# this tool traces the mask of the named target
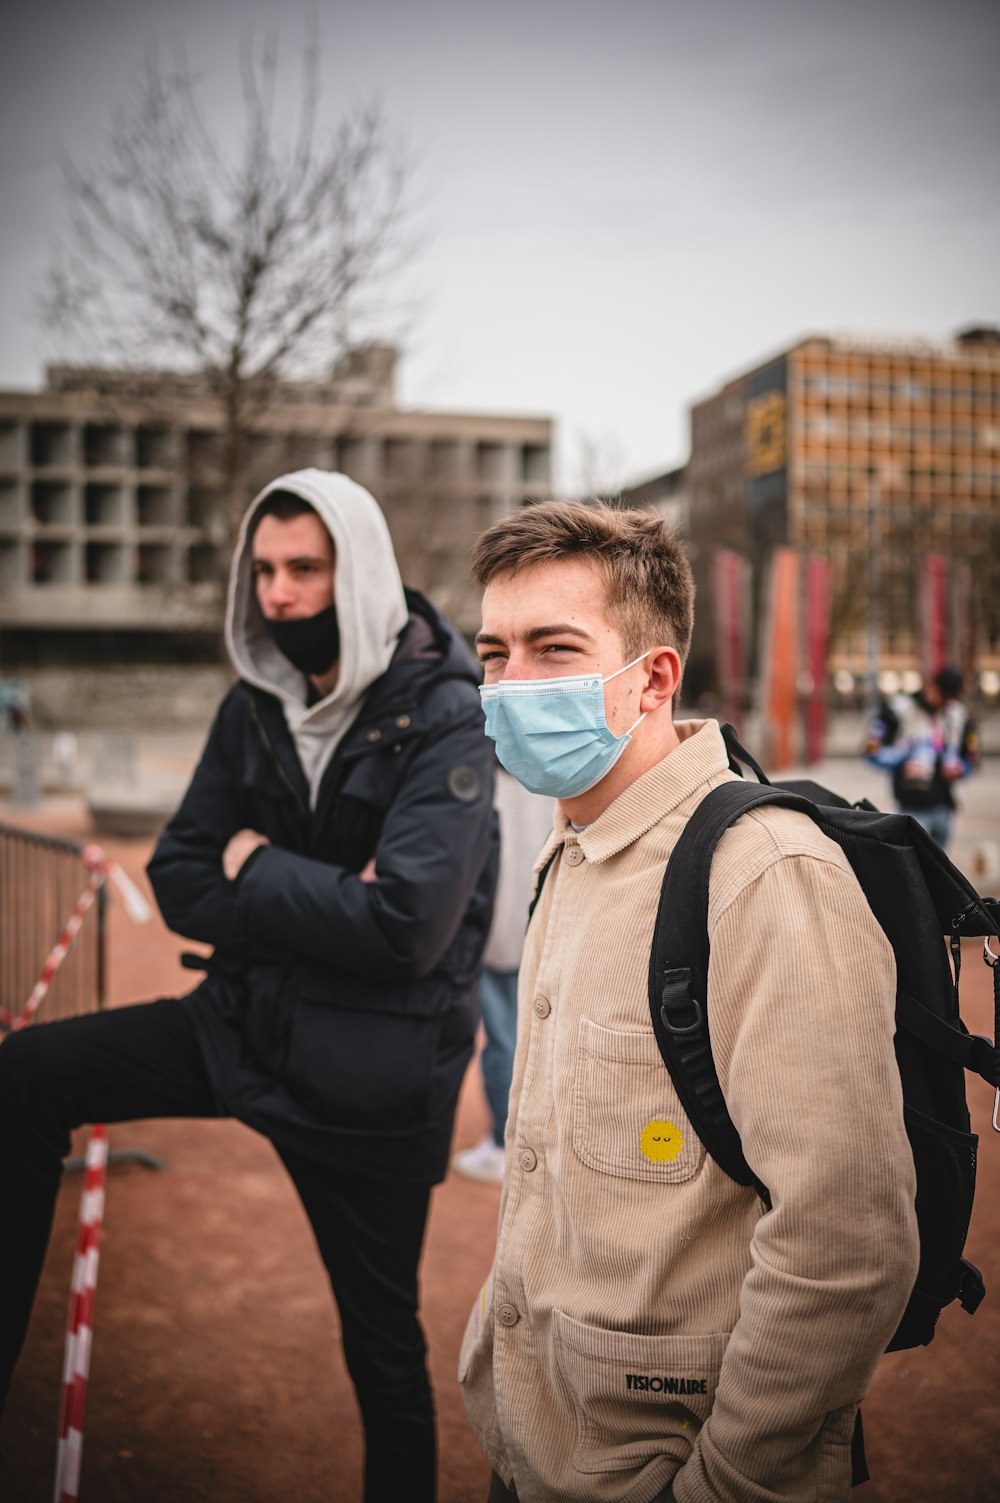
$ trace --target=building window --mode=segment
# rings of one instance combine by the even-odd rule
[[[54,423],[33,423],[31,427],[30,448],[32,466],[38,467],[68,467],[74,462],[74,431],[68,424]]]

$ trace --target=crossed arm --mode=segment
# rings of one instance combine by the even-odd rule
[[[187,937],[237,951],[255,943],[368,976],[398,977],[428,974],[447,949],[492,849],[491,763],[478,706],[470,703],[469,713],[427,734],[386,814],[377,849],[360,873],[280,846],[250,824],[246,796],[233,785],[234,760],[224,725],[216,725],[184,801],[162,837],[148,871],[167,924]],[[458,799],[449,791],[447,771],[463,763],[480,773],[480,790],[473,800]]]

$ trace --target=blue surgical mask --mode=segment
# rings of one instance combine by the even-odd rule
[[[486,717],[486,734],[495,741],[498,758],[507,771],[531,792],[562,798],[576,797],[596,785],[618,761],[643,715],[621,736],[616,736],[606,725],[603,685],[643,660],[647,651],[604,679],[598,673],[546,679],[506,680],[479,688]]]

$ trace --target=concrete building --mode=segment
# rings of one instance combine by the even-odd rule
[[[31,680],[36,717],[53,723],[66,718],[65,695],[87,698],[88,667],[216,662],[230,540],[223,467],[224,414],[200,377],[155,371],[141,373],[53,366],[42,391],[0,391],[0,673]],[[549,490],[552,435],[550,418],[403,410],[395,402],[395,348],[374,345],[346,356],[328,382],[286,382],[275,388],[255,419],[248,443],[249,492],[281,472],[308,466],[341,470],[371,489],[386,513],[407,582],[426,590],[464,630],[478,624],[478,596],[468,576],[468,552],[473,538],[489,521]]]
[[[832,667],[842,685],[864,678],[870,621],[877,621],[880,668],[891,677],[914,672],[919,662],[916,585],[919,560],[928,551],[950,558],[953,578],[968,580],[973,605],[976,667],[993,681],[1000,666],[1000,330],[973,327],[944,342],[811,335],[736,377],[692,407],[688,537],[700,590],[694,661],[707,680],[712,659],[711,558],[717,547],[735,548],[754,563],[758,594],[765,556],[778,543],[830,558],[833,570]]]
[[[654,510],[671,529],[685,535],[689,532],[690,510],[690,500],[688,488],[688,470],[685,465],[660,474],[640,483],[624,488],[619,501],[622,506]]]

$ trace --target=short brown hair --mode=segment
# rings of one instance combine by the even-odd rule
[[[297,493],[281,489],[274,489],[267,494],[254,513],[252,528],[254,532],[262,519],[266,516],[273,516],[280,521],[287,521],[310,512],[315,513],[315,508]]]
[[[608,611],[630,658],[658,644],[674,647],[684,663],[690,644],[693,622],[694,581],[688,560],[679,540],[656,514],[615,508],[602,503],[548,502],[525,507],[493,525],[479,538],[473,550],[472,571],[479,585],[486,587],[495,577],[534,565],[575,558],[593,562],[605,579]]]

